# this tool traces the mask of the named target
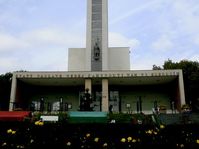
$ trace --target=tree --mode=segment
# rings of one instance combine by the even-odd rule
[[[161,70],[162,68],[160,66],[154,65],[153,66],[153,70]]]
[[[195,61],[182,60],[179,62],[173,62],[172,60],[168,59],[169,60],[165,61],[162,69],[182,69],[183,73],[183,75],[185,91],[186,102],[188,103],[192,103],[194,110],[198,109],[199,110],[199,75],[199,62]],[[158,68],[160,67],[155,65],[156,67]],[[198,108],[197,106],[198,104]]]
[[[9,73],[4,74],[0,75],[0,110],[8,110],[10,95],[11,87],[11,83],[12,73],[9,72]]]

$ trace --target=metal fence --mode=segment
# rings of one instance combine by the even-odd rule
[[[67,111],[71,108],[70,104],[69,104],[66,102],[58,102],[60,101],[54,102],[40,102],[34,101],[30,103],[23,103],[15,102],[11,102],[10,104],[12,107],[13,111],[29,111],[36,112],[34,111],[43,112],[52,112]]]

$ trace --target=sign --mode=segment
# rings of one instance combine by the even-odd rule
[[[43,120],[41,121],[44,121],[54,122],[58,121],[58,116],[45,116],[43,115],[39,117]]]

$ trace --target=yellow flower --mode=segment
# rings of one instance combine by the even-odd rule
[[[196,143],[199,144],[199,139],[198,140],[197,138]]]
[[[24,149],[22,148],[26,148],[22,145],[17,145],[17,148]]]
[[[183,148],[184,148],[184,144],[181,144],[180,147]]]
[[[129,137],[127,139],[129,143],[132,139],[132,137]]]
[[[32,139],[31,138],[30,143],[33,143],[35,141]]]
[[[67,142],[67,146],[71,146],[71,142]]]
[[[99,138],[96,138],[95,137],[94,142],[99,142]]]
[[[157,132],[156,131],[152,132],[155,134],[153,135],[157,135]]]
[[[108,145],[109,144],[105,143],[104,142],[103,147],[107,147]]]
[[[36,120],[35,125],[39,125],[40,121],[37,121]]]
[[[11,131],[12,135],[16,134],[16,131],[12,131],[12,133]]]
[[[135,143],[138,141],[135,139],[133,139],[132,142]]]
[[[152,130],[149,130],[145,132],[148,134],[152,134]]]
[[[87,133],[86,136],[87,138],[91,136],[90,133]]]
[[[44,122],[42,121],[37,121],[36,120],[35,125],[39,126],[43,126],[44,124]]]
[[[160,125],[160,128],[163,129],[166,127],[164,125]]]
[[[10,133],[12,133],[12,129],[8,129],[7,131],[8,135]]]
[[[44,124],[43,120],[42,122],[41,120],[38,124],[39,126],[43,126]]]
[[[124,143],[126,142],[126,139],[124,138],[123,137],[120,141]]]
[[[177,142],[176,146],[178,147],[179,145]]]

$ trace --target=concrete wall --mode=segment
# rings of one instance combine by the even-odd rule
[[[85,52],[86,52],[85,48],[69,48],[68,61],[68,71],[85,71],[86,59]]]
[[[115,47],[107,49],[109,50],[108,55],[109,59],[108,63],[109,61],[109,70],[119,70],[117,71],[124,70],[130,70],[130,63],[129,48],[127,47]]]
[[[102,0],[102,51],[103,49],[102,53],[103,53],[102,58],[103,62],[102,60],[102,69],[103,71],[108,70],[109,70],[108,65],[108,0]]]
[[[121,111],[124,112],[130,111],[135,112],[137,112],[137,102],[139,98],[140,97],[142,101],[142,110],[144,111],[148,111],[152,112],[152,108],[154,107],[154,101],[157,101],[158,106],[163,105],[165,105],[167,109],[170,109],[170,104],[171,98],[175,98],[175,94],[173,94],[172,89],[169,88],[170,85],[147,85],[145,86],[122,86],[124,87],[116,86],[112,86],[110,87],[110,91],[119,91],[119,95],[121,104]],[[127,108],[127,104],[130,104],[130,109]]]
[[[128,109],[126,107],[127,104],[130,104],[131,106],[130,110],[134,112],[136,112],[137,108],[136,104],[139,97],[140,96],[142,100],[142,107],[143,111],[152,111],[152,109],[154,106],[154,101],[156,100],[159,106],[160,105],[164,105],[168,108],[166,109],[170,109],[170,105],[169,98],[170,98],[167,94],[161,93],[151,92],[143,91],[141,92],[123,92],[119,95],[121,95],[121,110],[124,111],[128,111]]]
[[[83,90],[84,88],[84,86],[68,87],[54,87],[40,86],[36,86],[24,85],[23,88],[21,88],[22,93],[20,99],[27,99],[23,102],[29,104],[33,101],[36,102],[40,102],[40,99],[43,98],[45,103],[48,103],[48,102],[52,104],[56,102],[59,102],[62,97],[63,104],[64,103],[70,104],[72,105],[72,109],[69,110],[72,111],[78,111],[79,109],[79,91]],[[47,104],[46,105],[47,108]]]
[[[113,48],[109,48],[108,51],[108,70],[119,70],[117,71],[124,70],[130,70],[130,62],[129,49],[128,47],[124,47],[118,48],[119,47],[115,47]],[[87,66],[86,61],[86,49],[84,48],[71,48],[69,49],[68,60],[68,71],[85,71]]]
[[[59,102],[61,97],[63,99],[63,103],[71,104],[72,105],[72,109],[68,109],[71,111],[78,111],[79,107],[79,98],[78,94],[70,92],[71,93],[64,93],[66,94],[60,93],[51,94],[35,95],[31,97],[31,101],[40,101],[41,98],[45,98],[44,99],[46,103],[49,102],[52,104],[56,102]]]

